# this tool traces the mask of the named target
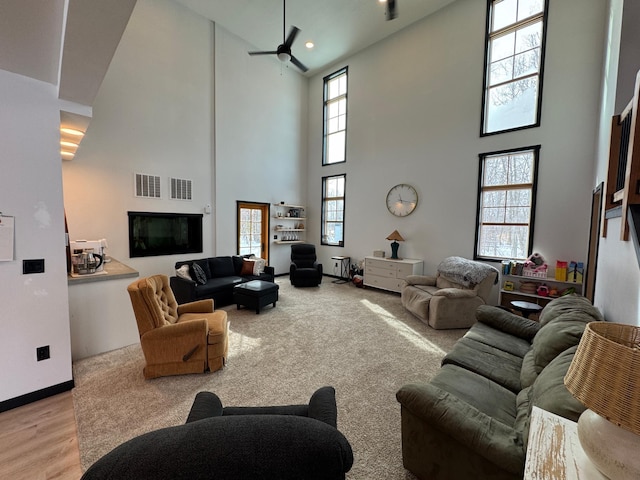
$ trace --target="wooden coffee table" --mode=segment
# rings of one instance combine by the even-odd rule
[[[244,306],[251,309],[255,309],[257,315],[261,308],[269,304],[273,304],[274,309],[278,298],[278,294],[279,286],[272,282],[257,280],[247,282],[234,286],[233,296],[234,301],[237,305],[237,310]]]

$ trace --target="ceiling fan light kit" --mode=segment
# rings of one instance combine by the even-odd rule
[[[295,26],[291,27],[288,37],[285,38],[286,16],[286,0],[283,0],[283,43],[279,45],[275,51],[257,51],[247,52],[251,55],[276,55],[279,60],[283,62],[291,62],[299,69],[304,72],[308,71],[308,68],[303,64],[292,54],[291,49],[293,43],[300,30]]]

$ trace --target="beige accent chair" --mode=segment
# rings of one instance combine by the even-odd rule
[[[478,306],[486,304],[498,277],[498,271],[489,265],[457,257],[449,257],[439,265],[437,275],[433,276],[413,275],[407,277],[401,291],[401,299],[403,306],[422,321],[435,329],[445,329],[468,328],[476,322],[475,313]],[[454,263],[460,267],[455,274],[445,268],[445,263],[449,264]],[[472,269],[475,274],[470,276],[478,282],[470,281],[468,276],[463,273],[466,267]]]
[[[227,313],[222,310],[214,311],[214,301],[209,299],[178,305],[169,284],[169,278],[165,275],[156,275],[136,280],[127,287],[130,296],[140,336],[140,340],[146,363],[143,373],[147,379],[163,376],[220,370],[225,365],[228,349],[228,330]]]

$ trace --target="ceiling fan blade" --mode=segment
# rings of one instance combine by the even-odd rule
[[[387,0],[387,21],[395,19],[398,15],[397,10],[397,4],[396,0]]]
[[[296,37],[300,30],[296,27],[292,26],[288,36],[283,45],[286,47],[290,49]]]
[[[297,67],[304,72],[308,71],[308,68],[297,59],[296,57],[292,56],[291,57],[291,63],[292,63]]]
[[[253,51],[247,53],[252,56],[257,55],[267,55],[274,54],[274,55],[278,53],[277,51]]]

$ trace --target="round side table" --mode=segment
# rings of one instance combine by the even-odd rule
[[[523,301],[511,301],[511,306],[517,311],[522,313],[523,317],[528,319],[530,314],[538,313],[542,310],[541,306],[534,303]]]

